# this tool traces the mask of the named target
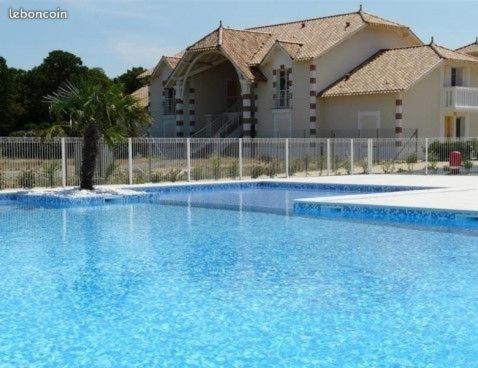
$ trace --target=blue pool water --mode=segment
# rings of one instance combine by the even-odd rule
[[[478,237],[458,232],[438,232],[422,229],[244,211],[151,203],[68,208],[45,208],[13,203],[0,205],[0,367],[388,367],[475,367],[478,355]],[[284,199],[304,194],[275,189],[263,191],[261,196],[247,190],[231,196],[249,203],[271,204],[271,212],[290,208]],[[228,204],[231,197],[224,193],[216,193]],[[192,203],[205,193],[186,198]],[[170,200],[185,201],[172,192]]]

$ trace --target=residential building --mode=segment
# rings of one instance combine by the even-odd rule
[[[365,12],[361,9],[357,12],[251,28],[243,30],[227,28],[222,25],[173,57],[163,56],[155,68],[144,75],[150,82],[150,109],[153,121],[151,135],[167,137],[286,137],[371,136],[404,137],[415,134],[422,136],[455,136],[478,135],[478,58],[431,43],[426,45],[406,26]]]

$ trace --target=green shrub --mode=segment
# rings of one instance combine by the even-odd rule
[[[60,164],[56,161],[52,161],[54,162],[46,163],[43,166],[43,171],[45,176],[47,180],[47,186],[52,187],[53,187],[57,184],[57,180],[55,180],[58,172],[60,168]]]
[[[137,169],[133,171],[133,180],[134,184],[143,184],[147,182],[145,173],[141,170],[139,169]]]
[[[321,175],[323,171],[326,161],[326,156],[322,155],[321,154],[319,161],[318,160],[318,165],[319,175]]]
[[[474,139],[473,140],[463,141],[458,141],[442,142],[436,141],[429,145],[429,155],[434,154],[438,160],[443,161],[448,161],[451,151],[458,151],[462,153],[464,160],[468,160],[477,154],[478,150],[478,140]]]
[[[162,171],[160,170],[156,170],[152,172],[151,178],[151,182],[154,183],[158,183],[164,181],[165,181],[164,175]]]
[[[228,168],[228,175],[229,177],[234,179],[238,177],[239,177],[239,165],[238,160],[236,160],[234,159]]]
[[[365,174],[367,170],[368,164],[368,163],[365,159],[361,159],[356,161],[354,166],[361,169],[362,170],[358,173],[361,174]]]
[[[300,172],[302,169],[302,163],[300,159],[295,159],[290,163],[289,168],[289,173],[291,176],[298,172]],[[307,174],[307,170],[306,168],[306,172]]]
[[[220,179],[221,175],[221,162],[219,156],[215,156],[212,158],[212,162],[213,176],[215,180],[216,180]]]
[[[462,165],[466,170],[471,170],[473,166],[473,165],[472,161],[468,160],[465,160]]]
[[[255,179],[255,178],[259,178],[261,176],[265,174],[265,168],[261,165],[254,165],[252,168],[251,177]]]
[[[406,158],[406,163],[409,164],[413,164],[418,162],[417,154],[415,153],[413,153],[409,155]]]
[[[33,188],[35,185],[36,177],[35,173],[32,169],[28,169],[23,171],[22,171],[18,179],[18,183],[20,187],[25,188]]]
[[[391,160],[385,160],[387,161],[382,161],[381,164],[383,171],[386,174],[393,172],[395,167],[394,166],[394,162]]]
[[[174,182],[179,181],[183,179],[183,174],[180,169],[170,169],[166,174],[164,177],[166,182],[167,181]]]
[[[278,159],[274,158],[270,160],[266,167],[266,174],[271,178],[275,177],[278,173],[280,169],[280,164]]]
[[[196,166],[192,168],[192,172],[191,172],[193,181],[194,180],[202,180],[204,177],[204,171],[203,167],[199,166]]]
[[[406,161],[408,171],[412,171],[414,167],[414,164],[418,162],[417,154],[413,153],[407,156],[405,161]]]

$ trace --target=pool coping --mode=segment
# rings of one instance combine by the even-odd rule
[[[473,196],[472,204],[478,199],[478,188],[469,186],[449,186],[439,180],[435,185],[415,177],[400,181],[393,180],[393,185],[388,176],[384,182],[377,181],[377,176],[360,176],[352,177],[339,176],[335,177],[278,179],[279,178],[185,182],[152,183],[144,184],[96,186],[103,189],[126,190],[133,192],[128,195],[106,196],[95,194],[89,197],[71,198],[53,195],[64,190],[70,190],[75,187],[50,189],[19,190],[0,190],[0,200],[9,198],[16,202],[22,198],[29,198],[24,203],[57,207],[84,206],[95,206],[113,203],[143,203],[152,202],[157,203],[160,193],[178,190],[204,190],[221,187],[229,188],[266,185],[279,187],[310,188],[337,190],[340,186],[342,193],[335,196],[302,198],[294,200],[294,209],[290,212],[295,215],[338,218],[352,218],[361,220],[380,219],[393,222],[413,219],[426,221],[436,219],[451,222],[473,221],[474,228],[478,222],[478,207],[471,209],[458,206],[450,206],[450,200],[436,204],[436,196],[452,194],[465,195],[467,191]],[[413,196],[421,196],[422,205],[413,202]],[[435,199],[423,206],[423,197]],[[408,200],[408,205],[400,204],[400,198]],[[356,194],[356,190],[363,190],[368,192]],[[353,189],[353,195],[346,192]]]

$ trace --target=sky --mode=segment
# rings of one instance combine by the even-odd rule
[[[134,66],[142,66],[149,68],[155,65],[162,55],[171,55],[181,50],[216,28],[221,19],[225,27],[242,28],[357,11],[361,3],[364,10],[408,26],[427,44],[433,35],[436,43],[452,48],[456,48],[473,42],[478,35],[478,0],[254,0],[56,0],[0,0],[0,55],[6,59],[9,66],[28,69],[41,63],[50,50],[60,49],[71,52],[81,57],[84,63],[90,67],[101,67],[111,78]],[[42,10],[53,10],[59,8],[68,12],[68,20],[13,20],[8,17],[9,9]]]

